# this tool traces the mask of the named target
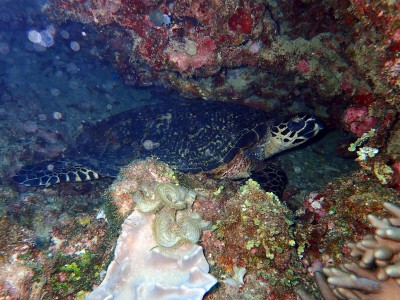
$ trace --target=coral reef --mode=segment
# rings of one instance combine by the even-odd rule
[[[267,294],[273,299],[295,299],[293,288],[301,282],[301,264],[297,257],[294,238],[291,227],[292,223],[289,210],[271,193],[265,193],[256,182],[250,180],[243,186],[229,184],[220,186],[216,180],[175,173],[165,164],[151,159],[135,162],[122,169],[118,178],[109,189],[111,214],[126,215],[139,210],[147,217],[154,216],[146,221],[151,223],[153,238],[150,244],[158,247],[145,253],[150,256],[156,248],[161,253],[172,253],[181,242],[184,230],[194,233],[191,238],[184,237],[189,245],[200,238],[199,243],[203,247],[210,266],[210,273],[226,284],[219,285],[213,293],[207,295],[207,299],[224,299],[228,297],[241,297],[253,289],[255,294]],[[199,234],[207,223],[199,218],[201,214],[205,220],[212,222],[212,227],[203,231],[201,238]],[[197,197],[195,201],[193,192],[180,186],[184,183],[197,191]],[[130,247],[126,246],[119,249],[127,249]]]
[[[291,228],[292,221],[288,210],[275,195],[263,191],[256,182],[249,180],[224,204],[219,209],[203,207],[202,212],[205,218],[214,220],[211,231],[205,231],[201,239],[201,244],[211,265],[211,273],[226,282],[210,295],[206,299],[240,299],[250,293],[257,296],[261,295],[269,299],[295,299],[292,288],[300,283],[300,262],[297,258],[294,239]],[[234,287],[241,286],[240,273],[242,274],[245,267],[246,275],[243,288],[238,289]],[[209,201],[217,203],[224,197],[220,193],[216,199]]]
[[[387,218],[379,218],[373,215],[368,215],[368,220],[370,224],[374,229],[374,234],[370,235],[364,236],[362,240],[356,243],[352,243],[347,246],[351,249],[350,256],[357,258],[356,263],[342,264],[340,269],[332,267],[324,269],[324,273],[328,277],[327,281],[332,286],[334,291],[340,298],[349,299],[395,299],[400,293],[400,265],[398,255],[400,251],[400,237],[399,233],[400,219],[400,207],[388,202],[382,206],[393,215]]]
[[[118,178],[111,186],[108,191],[112,204],[115,208],[118,216],[125,218],[130,215],[137,204],[144,213],[158,208],[162,203],[159,198],[153,200],[155,202],[150,202],[155,193],[155,187],[148,184],[156,185],[163,182],[166,183],[177,183],[175,173],[166,164],[153,159],[149,159],[144,161],[133,162],[127,166],[121,169]],[[146,202],[141,201],[145,195]],[[186,205],[185,201],[183,204]]]
[[[30,252],[35,244],[35,235],[33,231],[18,225],[18,223],[8,218],[6,214],[7,211],[4,205],[4,200],[9,192],[2,187],[0,197],[0,203],[1,207],[0,212],[0,229],[2,233],[2,237],[0,240],[0,298],[8,296],[16,299],[27,298],[30,293],[28,284],[34,276],[34,271],[28,266],[24,262],[19,256]],[[15,197],[11,192],[8,196]]]
[[[212,2],[180,0],[170,4],[162,2],[154,2],[146,4],[142,1],[114,1],[107,3],[97,1],[51,0],[44,9],[54,22],[72,20],[94,25],[105,43],[101,44],[100,56],[110,58],[129,84],[149,85],[158,84],[177,90],[183,95],[190,97],[217,98],[229,100],[239,100],[258,95],[271,101],[277,98],[281,101],[290,101],[287,96],[301,84],[312,86],[316,93],[320,94],[320,101],[331,99],[341,93],[340,79],[345,69],[353,78],[356,71],[341,57],[340,44],[348,42],[340,35],[324,32],[306,39],[298,36],[290,39],[281,36],[279,31],[281,27],[275,17],[282,15],[285,7],[281,11],[276,7],[272,10],[267,4],[244,1],[217,0]],[[153,21],[156,15],[168,18],[169,22]]]
[[[202,299],[203,295],[217,282],[215,278],[208,274],[209,266],[204,256],[202,247],[190,243],[168,252],[159,249],[153,237],[152,226],[154,215],[146,215],[135,211],[127,218],[122,226],[122,231],[117,243],[114,260],[109,266],[104,281],[85,299],[102,299],[110,297],[117,299],[123,299],[130,297],[141,299],[165,299],[169,298],[178,299]]]
[[[381,204],[388,201],[399,204],[400,180],[400,57],[399,4],[395,1],[376,0],[322,1],[179,0],[173,1],[114,0],[49,0],[44,9],[49,19],[35,11],[32,3],[26,3],[29,11],[21,11],[19,1],[9,1],[0,14],[0,63],[5,66],[0,71],[0,136],[1,146],[0,173],[0,236],[0,298],[24,299],[29,295],[33,298],[70,299],[81,297],[101,283],[112,257],[121,224],[127,219],[123,230],[137,229],[132,219],[145,226],[150,248],[142,248],[127,236],[121,236],[117,249],[123,253],[125,242],[139,248],[142,254],[152,260],[184,262],[171,254],[184,248],[206,283],[195,295],[201,298],[213,281],[207,271],[221,282],[205,299],[297,299],[293,290],[300,286],[317,293],[307,273],[313,274],[324,297],[333,290],[343,298],[390,298],[390,293],[398,290],[398,237],[386,236],[398,232],[398,215],[391,218]],[[299,208],[294,215],[271,194],[265,194],[255,182],[241,183],[180,174],[153,159],[133,163],[122,169],[117,181],[107,190],[109,182],[35,190],[19,189],[17,193],[7,180],[23,161],[41,160],[59,155],[85,120],[89,122],[149,101],[155,97],[121,88],[123,80],[129,85],[166,87],[168,91],[175,90],[187,97],[239,102],[271,112],[313,112],[322,118],[327,128],[343,129],[349,133],[342,146],[361,168],[349,176],[343,176],[343,170],[329,163],[308,163],[314,157],[283,158],[303,183],[285,192],[283,198],[290,204],[296,194],[303,203],[289,206]],[[53,49],[29,42],[27,28],[43,33],[54,42]],[[340,177],[321,188],[315,187],[318,179],[330,171]],[[106,72],[93,58],[113,64],[119,75]],[[311,151],[328,162],[333,157],[322,148],[314,147]],[[354,264],[343,263],[350,252],[356,255]],[[102,286],[114,284],[111,270]],[[339,268],[325,268],[328,280],[320,273],[322,268],[340,264]],[[183,276],[174,283],[190,282],[192,278]],[[361,240],[350,247],[346,246],[350,240]],[[42,70],[43,82],[38,79],[37,70]],[[201,247],[211,267],[208,271]],[[110,269],[119,273],[117,262]],[[391,205],[388,210],[398,213]],[[127,255],[126,260],[138,259]]]
[[[379,218],[374,215],[368,215],[368,221],[374,230],[373,234],[364,236],[361,241],[354,243],[348,243],[349,255],[356,260],[349,263],[343,263],[337,267],[329,267],[322,269],[327,279],[317,272],[315,277],[320,292],[324,299],[337,299],[334,295],[341,299],[360,299],[383,300],[396,299],[400,292],[400,262],[399,264],[400,240],[400,206],[388,202],[384,202],[383,207],[392,214],[386,218]],[[310,295],[300,291],[299,295],[304,299],[313,299]]]
[[[355,61],[366,75],[373,80],[376,89],[386,90],[389,83],[390,84],[398,85],[399,75],[395,71],[398,61],[396,54],[399,49],[400,44],[399,35],[399,26],[398,22],[399,18],[398,11],[399,7],[397,1],[375,1],[370,4],[366,1],[350,1],[351,3],[349,10],[359,21],[351,28],[355,35],[361,32],[365,32],[356,39],[355,49],[358,49],[353,53],[356,57]],[[372,64],[369,58],[372,56],[376,59]],[[370,47],[372,40],[376,47]],[[389,99],[396,99],[392,95]],[[364,31],[368,28],[368,32]]]
[[[85,196],[78,196],[79,192],[66,189],[61,193],[57,191],[30,191],[18,194],[12,191],[12,187],[2,186],[0,196],[0,228],[3,234],[0,235],[0,298],[26,299],[30,297],[38,299],[50,294],[52,298],[62,298],[67,299],[82,290],[87,290],[98,280],[103,261],[106,263],[110,257],[111,253],[107,248],[111,249],[115,240],[111,228],[104,219],[97,219],[93,206],[98,206],[102,199],[95,189]],[[80,187],[81,193],[85,193],[84,187]]]
[[[168,297],[176,299],[201,299],[206,292],[217,282],[215,278],[208,274],[209,266],[203,254],[203,248],[195,245],[199,240],[203,229],[210,224],[202,220],[200,215],[192,211],[192,206],[195,200],[195,192],[172,183],[162,181],[169,180],[165,176],[172,176],[172,171],[166,164],[153,160],[132,163],[123,169],[117,180],[110,189],[114,205],[120,205],[126,200],[133,212],[125,219],[115,252],[115,258],[108,268],[106,277],[99,287],[89,294],[87,299],[95,299],[111,297],[122,298],[128,295],[143,299],[159,299]],[[141,182],[132,180],[133,175],[141,178]],[[128,192],[134,200],[124,197]],[[117,210],[126,215],[126,210]]]
[[[323,191],[310,193],[304,202],[302,207],[296,212],[297,220],[296,219],[295,239],[298,245],[297,251],[302,258],[303,264],[311,273],[315,265],[321,264],[325,266],[342,260],[346,243],[351,239],[359,238],[367,232],[372,232],[366,219],[365,214],[383,215],[381,204],[392,199],[399,199],[399,193],[394,190],[383,187],[379,181],[370,177],[366,172],[360,171],[348,177],[341,178],[326,185]]]
[[[376,119],[373,117],[368,115],[368,111],[365,107],[359,108],[355,108],[353,107],[346,110],[342,121],[346,129],[353,133],[358,137],[361,137],[365,133],[372,129],[376,124]]]
[[[169,183],[158,183],[155,188],[155,193],[152,195],[148,193],[150,187],[145,187],[146,195],[144,196],[142,192],[138,192],[135,199],[137,204],[137,208],[140,212],[147,213],[155,212],[155,217],[153,223],[153,237],[159,247],[166,248],[176,247],[186,243],[198,243],[203,229],[209,226],[208,222],[202,220],[200,215],[193,212],[191,208],[195,199],[195,195],[193,191],[189,191]]]

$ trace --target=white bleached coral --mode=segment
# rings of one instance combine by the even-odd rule
[[[183,299],[202,299],[204,295],[217,281],[212,275],[208,274],[209,266],[204,256],[202,247],[192,244],[186,244],[171,251],[160,251],[153,237],[152,224],[155,216],[134,211],[125,221],[122,227],[122,232],[119,238],[115,252],[115,258],[108,268],[106,277],[99,287],[87,296],[86,300],[105,299],[172,299],[176,300]]]
[[[361,148],[360,147],[357,151],[357,154],[358,156],[356,160],[360,161],[364,161],[368,158],[367,157],[371,158],[375,156],[379,151],[379,149],[374,148],[366,146]]]
[[[243,267],[237,267],[236,264],[233,268],[233,272],[234,271],[233,277],[229,277],[224,280],[223,282],[226,284],[228,284],[238,289],[244,285],[244,278],[247,272],[247,269]]]

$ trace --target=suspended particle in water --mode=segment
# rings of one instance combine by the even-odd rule
[[[10,52],[10,48],[8,44],[6,43],[0,43],[0,55],[6,55]]]
[[[115,100],[110,94],[106,93],[105,96],[109,103],[110,102],[111,103],[115,101]]]
[[[39,113],[38,118],[40,121],[45,121],[47,118],[45,114],[40,114]]]
[[[40,44],[34,44],[33,47],[36,52],[42,52],[46,51],[47,48],[43,46]]]
[[[22,125],[23,130],[28,133],[34,133],[38,131],[38,126],[36,122],[28,120],[29,121],[24,122]]]
[[[75,90],[79,88],[79,83],[77,81],[73,80],[72,80],[70,81],[69,82],[69,87],[73,90]]]
[[[56,88],[52,88],[51,90],[50,88],[50,92],[52,96],[57,97],[61,94],[60,90]]]
[[[171,22],[170,18],[167,14],[163,14],[160,10],[154,10],[149,16],[150,21],[156,26],[161,26],[165,24],[170,24]]]
[[[57,120],[61,120],[63,116],[62,117],[62,113],[58,112],[53,112],[53,118]]]
[[[69,32],[65,30],[61,30],[60,33],[61,36],[65,39],[69,39],[70,37]]]
[[[171,22],[171,21],[170,17],[166,14],[163,15],[163,20],[164,24],[170,24]]]
[[[55,34],[55,30],[53,26],[49,26],[48,29],[39,32],[36,30],[32,30],[28,31],[28,39],[33,43],[36,45],[39,45],[46,48],[50,47],[54,45],[54,40],[53,35]],[[36,47],[35,50],[39,50]]]
[[[143,147],[147,150],[152,150],[160,145],[159,143],[154,142],[151,140],[145,140],[142,145],[143,145]]]
[[[54,45],[54,40],[53,36],[50,31],[46,30],[44,30],[40,32],[41,38],[40,45],[41,45],[48,48]]]
[[[34,30],[30,30],[28,33],[28,39],[33,43],[37,44],[41,42],[41,35],[38,31]]]
[[[80,50],[80,46],[78,42],[74,41],[73,40],[70,44],[70,48],[74,51],[76,52]]]
[[[50,26],[47,26],[45,31],[52,35],[54,37],[56,33],[56,30],[54,26],[52,25],[48,25]]]
[[[68,63],[66,66],[66,71],[71,74],[75,74],[79,72],[79,68],[76,64],[72,63]]]
[[[114,87],[114,82],[112,81],[106,81],[106,82],[102,84],[102,88],[108,92],[111,92]]]

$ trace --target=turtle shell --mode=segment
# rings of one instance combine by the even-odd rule
[[[119,168],[136,159],[142,159],[154,156],[184,172],[209,172],[232,160],[240,151],[252,147],[265,136],[269,124],[267,114],[263,112],[243,105],[210,101],[185,100],[187,101],[171,101],[132,109],[109,117],[88,128],[77,138],[75,148],[68,151],[70,156],[79,157],[89,161],[100,172],[104,174],[115,175]]]

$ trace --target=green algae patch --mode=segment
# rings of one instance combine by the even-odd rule
[[[58,254],[55,258],[58,268],[56,267],[54,272],[49,281],[53,292],[61,297],[65,297],[79,292],[80,291],[88,291],[92,289],[93,283],[97,281],[99,276],[99,271],[103,269],[101,265],[97,264],[96,256],[89,252],[84,252],[74,257]]]

